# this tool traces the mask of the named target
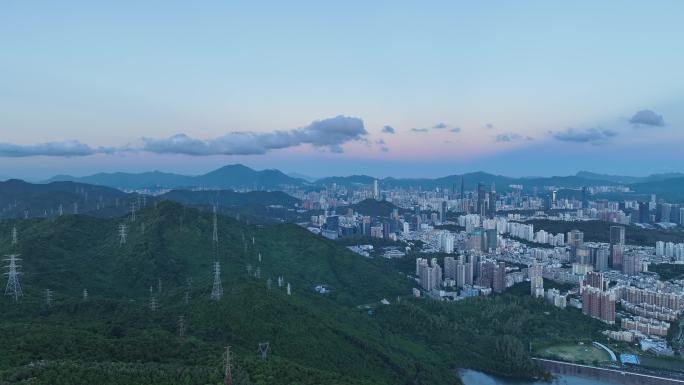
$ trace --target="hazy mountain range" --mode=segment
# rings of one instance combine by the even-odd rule
[[[225,166],[205,174],[192,176],[156,171],[139,173],[100,173],[83,177],[60,175],[51,178],[46,182],[63,181],[78,182],[111,187],[126,190],[167,188],[172,189],[182,188],[271,190],[289,187],[314,188],[334,184],[340,186],[363,185],[371,185],[376,178],[366,175],[338,176],[327,177],[313,181],[304,178],[286,174],[276,169],[269,169],[258,171],[240,164]],[[575,188],[583,186],[612,185],[633,185],[635,191],[640,191],[639,184],[647,184],[658,183],[659,188],[667,190],[671,180],[676,187],[682,184],[676,180],[684,178],[684,174],[678,173],[655,174],[643,177],[598,174],[586,171],[579,171],[576,175],[544,177],[508,177],[479,171],[436,178],[394,178],[390,177],[378,179],[381,187],[388,188],[397,187],[431,189],[437,188],[460,189],[461,179],[466,190],[474,190],[480,181],[489,189],[493,183],[498,190],[505,190],[512,184],[523,185],[525,189],[540,188],[547,186],[555,186],[559,188]]]

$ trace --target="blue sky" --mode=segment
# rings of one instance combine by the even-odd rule
[[[312,175],[371,173],[378,176],[433,176],[477,170],[513,175],[569,174],[580,170],[641,175],[655,172],[684,171],[682,150],[684,117],[684,52],[681,48],[683,1],[592,1],[344,2],[186,2],[161,1],[71,2],[9,1],[0,6],[0,176],[40,178],[58,173],[87,174],[99,171],[141,171],[155,169],[197,174],[227,163],[239,162],[258,168],[275,168]],[[383,132],[383,126],[392,126],[394,133]]]

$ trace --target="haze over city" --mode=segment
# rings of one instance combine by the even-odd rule
[[[317,177],[363,173],[379,177],[440,176],[479,170],[513,176],[569,175],[581,170],[634,175],[682,171],[684,77],[677,75],[684,66],[684,52],[673,42],[681,33],[682,2],[575,2],[563,4],[532,2],[436,2],[424,4],[405,2],[258,2],[243,4],[216,2],[200,7],[183,2],[131,2],[99,3],[74,1],[50,3],[14,2],[4,4],[0,13],[0,146],[1,176],[40,180],[59,174],[85,175],[103,171],[170,171],[197,175],[227,163],[242,163],[258,169],[270,168]]]

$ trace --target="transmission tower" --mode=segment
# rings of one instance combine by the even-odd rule
[[[14,246],[15,245],[18,243],[18,235],[16,227],[13,227],[12,232],[11,234],[12,238],[11,244]]]
[[[59,206],[59,216],[63,216],[63,206],[61,203]]]
[[[185,323],[185,317],[186,316],[182,315],[178,317],[178,331],[180,339],[185,337],[186,326]]]
[[[281,276],[279,276],[278,279],[278,287],[282,287],[284,283],[284,278]]]
[[[258,261],[261,262],[262,260],[262,258],[261,253],[258,253]]]
[[[265,342],[263,343],[259,343],[258,346],[261,357],[262,360],[266,360],[267,358],[269,347],[269,342]]]
[[[289,282],[287,285],[287,295],[290,296],[291,294],[291,286]]]
[[[186,305],[189,304],[190,300],[190,295],[192,287],[192,278],[187,278],[186,281],[186,291],[184,297],[184,302]]]
[[[223,294],[223,290],[221,282],[220,271],[220,264],[217,260],[214,264],[214,277],[212,290],[211,295],[211,300],[220,300]]]
[[[212,241],[214,242],[215,246],[216,247],[217,247],[218,241],[217,219],[217,207],[215,203],[213,206],[213,230]]]
[[[53,298],[51,289],[45,289],[45,303],[47,307],[51,307],[52,305],[52,300]]]
[[[272,287],[272,282],[271,278],[268,278],[267,281],[267,288],[269,291]]]
[[[257,267],[255,273],[255,278],[260,278],[261,272],[260,267]]]
[[[84,301],[86,301],[88,298],[88,291],[87,289],[83,289],[83,294],[82,296]]]
[[[161,278],[158,278],[157,289],[158,289],[158,293],[161,293],[162,291],[162,282]]]
[[[120,241],[120,245],[126,244],[127,238],[127,226],[124,224],[120,224],[119,227],[119,233]]]
[[[19,254],[12,254],[5,257],[9,257],[4,260],[8,262],[8,264],[6,267],[8,272],[4,274],[8,276],[7,287],[6,285],[5,295],[11,295],[14,299],[15,303],[19,302],[19,300],[23,295],[18,276],[22,273],[18,271],[20,267],[18,262],[22,259],[18,258]]]
[[[158,308],[158,307],[157,299],[153,291],[153,289],[151,285],[150,288],[150,294],[149,307],[152,312],[155,312]]]
[[[227,346],[226,349],[225,359],[224,366],[224,385],[233,385],[231,369],[231,361],[230,346]]]

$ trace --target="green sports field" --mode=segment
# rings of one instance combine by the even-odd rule
[[[594,346],[590,343],[586,343],[582,345],[578,344],[573,344],[555,345],[541,349],[538,353],[542,356],[549,358],[556,358],[565,361],[577,362],[582,361],[589,363],[594,361],[601,362],[610,362],[610,357],[608,353],[602,349]]]

